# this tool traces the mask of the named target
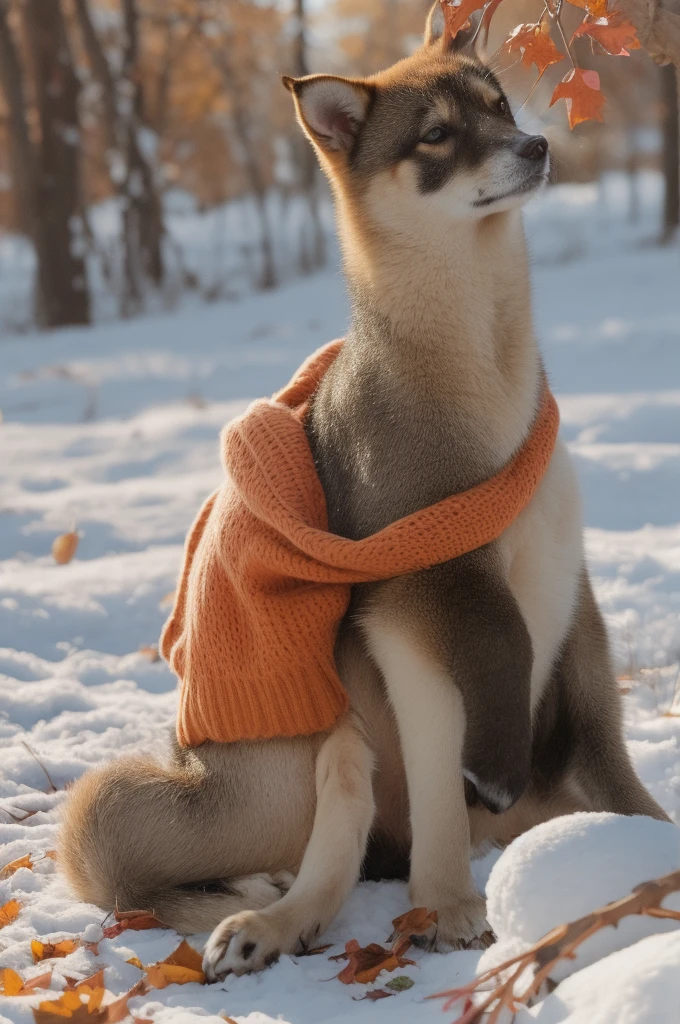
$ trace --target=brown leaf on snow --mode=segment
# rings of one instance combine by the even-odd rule
[[[352,997],[354,1001],[362,1001],[366,1000],[371,1001],[378,1001],[393,996],[393,992],[386,991],[385,989],[377,989],[370,991],[361,996]]]
[[[31,940],[31,950],[34,963],[55,958],[63,958],[74,952],[79,946],[79,940],[66,939],[55,943],[43,942],[36,940]]]
[[[55,539],[52,545],[52,553],[57,564],[61,565],[69,563],[75,555],[79,541],[79,535],[74,531],[70,531],[59,536]]]
[[[32,871],[33,865],[30,854],[26,855],[5,865],[0,872],[0,880],[6,879],[12,875],[21,868],[25,867]]]
[[[123,912],[115,911],[114,915],[117,923],[109,927],[103,929],[103,938],[112,938],[116,937],[126,930],[145,930],[155,928],[163,928],[164,926],[158,921],[150,910],[136,910]]]
[[[331,958],[332,960],[348,959],[347,965],[336,977],[344,984],[350,984],[355,982],[366,984],[374,981],[383,970],[390,972],[400,967],[414,964],[415,962],[395,953],[391,949],[387,949],[374,942],[362,948],[356,940],[351,940],[346,943],[345,953]]]
[[[18,901],[14,899],[12,899],[0,907],[0,929],[13,922],[18,917],[20,910],[20,905]]]

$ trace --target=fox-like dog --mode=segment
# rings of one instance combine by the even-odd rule
[[[539,821],[580,809],[666,817],[636,776],[623,742],[618,692],[602,619],[593,597],[584,559],[578,488],[566,449],[559,441],[547,471],[529,505],[497,542],[453,561],[389,581],[357,586],[337,638],[336,661],[352,707],[329,733],[299,738],[169,749],[166,756],[123,757],[87,774],[72,790],[62,830],[60,861],[80,897],[107,909],[151,908],[162,922],[184,933],[212,930],[203,962],[209,979],[256,970],[318,938],[360,877],[410,876],[410,900],[438,912],[437,931],[425,937],[432,947],[480,947],[491,941],[483,900],[470,879],[470,852],[489,842],[502,844]],[[356,539],[496,474],[522,445],[534,420],[546,379],[533,331],[527,259],[520,208],[547,180],[548,142],[518,130],[502,88],[490,70],[446,39],[438,2],[428,18],[424,44],[413,56],[366,80],[320,75],[283,81],[294,97],[297,116],[332,184],[354,315],[346,343],[314,396],[305,426],[327,500],[330,531]]]

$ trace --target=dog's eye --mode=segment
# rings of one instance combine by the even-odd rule
[[[436,126],[432,128],[422,137],[421,142],[428,144],[436,144],[442,142],[449,134],[447,128],[440,126]]]
[[[497,105],[497,111],[501,114],[506,116],[509,112],[509,106],[506,99],[502,97],[498,100]]]

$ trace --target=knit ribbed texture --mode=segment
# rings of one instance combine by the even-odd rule
[[[343,344],[336,340],[310,357],[287,387],[269,400],[255,401],[242,417],[229,424],[222,433],[222,460],[229,478],[205,503],[189,533],[175,606],[161,637],[161,651],[181,680],[177,732],[180,746],[194,747],[208,739],[225,742],[310,734],[330,728],[349,702],[334,665],[334,647],[338,626],[349,604],[351,584],[388,579],[450,560],[497,539],[528,504],[550,461],[560,421],[556,403],[547,387],[533,429],[518,453],[497,475],[478,486],[401,519],[363,540],[352,541],[328,532],[325,498],[303,425],[308,401]]]

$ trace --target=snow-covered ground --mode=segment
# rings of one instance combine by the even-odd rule
[[[103,913],[71,900],[52,860],[39,855],[53,848],[63,788],[93,763],[156,741],[175,713],[174,679],[165,665],[138,650],[156,643],[179,565],[184,534],[200,502],[220,481],[217,432],[250,398],[277,389],[311,349],[343,332],[348,311],[340,272],[337,268],[274,292],[91,329],[0,338],[1,479],[0,560],[0,866],[30,852],[35,864],[0,882],[0,905],[17,898],[22,913],[0,932],[0,964],[29,977],[44,969],[31,963],[31,938],[97,937]],[[529,208],[538,331],[584,491],[588,551],[598,595],[610,623],[625,695],[630,749],[645,784],[680,824],[680,261],[678,250],[652,245],[660,191],[654,178],[643,180],[644,218],[636,226],[625,223],[626,183],[614,177],[603,186],[559,186]],[[131,1001],[138,1017],[170,1024],[222,1012],[247,1023],[339,1024],[365,1018],[401,1022],[452,1020],[426,995],[468,981],[475,973],[479,953],[413,954],[419,965],[403,969],[415,986],[381,1002],[353,1001],[367,989],[330,980],[341,967],[327,960],[348,940],[384,942],[393,918],[408,908],[404,885],[366,883],[353,895],[323,941],[336,944],[327,954],[301,959],[286,957],[265,973],[208,987],[174,985]],[[101,941],[98,954],[82,946],[55,967],[54,989],[64,974],[83,979],[105,964],[106,990],[120,995],[142,976],[132,957],[146,965],[167,956],[179,942],[175,934],[152,929]],[[596,964],[573,976],[533,1013],[540,1021],[670,1021],[656,1003],[631,997],[626,1016],[603,1005],[595,1015],[596,994],[632,968],[624,950],[600,978]],[[674,966],[680,977],[678,937],[655,936],[641,940],[639,962]],[[76,558],[57,567],[49,553],[55,536],[74,527],[82,534]],[[28,1021],[38,996],[2,1000],[0,1020]],[[570,893],[593,862],[573,856]],[[484,884],[496,855],[474,865],[479,882]],[[34,751],[58,789],[54,793]],[[23,824],[13,819],[35,811]]]

